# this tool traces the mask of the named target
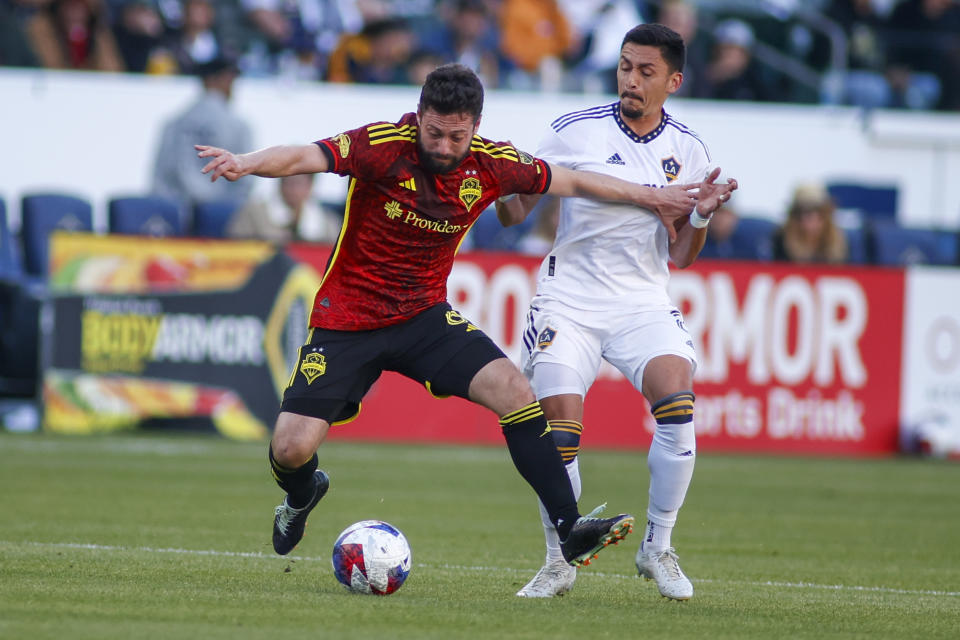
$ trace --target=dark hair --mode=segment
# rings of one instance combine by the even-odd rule
[[[428,74],[420,95],[419,110],[423,112],[429,108],[442,115],[464,113],[471,114],[476,120],[481,115],[484,95],[483,87],[477,75],[469,68],[460,64],[453,63],[440,66]]]
[[[375,38],[385,34],[401,31],[409,31],[410,27],[406,20],[401,17],[385,18],[366,23],[362,29],[361,34],[369,38]]]
[[[670,28],[658,23],[648,23],[639,25],[628,31],[623,40],[621,50],[626,43],[631,43],[643,46],[651,46],[658,47],[669,69],[673,72],[682,72],[685,62],[685,46],[681,36]]]

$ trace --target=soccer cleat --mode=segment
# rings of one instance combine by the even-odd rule
[[[576,576],[576,568],[561,560],[555,560],[545,564],[525,586],[517,592],[516,596],[527,598],[546,598],[563,595],[572,589]]]
[[[285,497],[283,503],[276,507],[273,531],[273,545],[277,554],[286,555],[298,544],[304,534],[307,516],[329,489],[329,478],[326,473],[319,469],[314,472],[315,492],[309,503],[300,509],[289,506],[288,497]]]
[[[635,561],[639,576],[649,580],[654,580],[661,595],[668,598],[682,601],[690,599],[693,595],[693,585],[680,568],[678,562],[678,557],[673,547],[658,551],[643,552],[642,547],[637,553]]]
[[[561,541],[560,546],[565,560],[572,566],[580,567],[589,565],[606,546],[617,543],[633,530],[634,518],[627,514],[621,514],[611,518],[601,518],[595,517],[605,509],[606,503],[595,509],[590,513],[577,519],[565,540]]]

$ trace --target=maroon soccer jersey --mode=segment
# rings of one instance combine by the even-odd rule
[[[505,142],[494,142],[474,135],[469,154],[456,169],[444,174],[431,174],[419,163],[416,114],[408,112],[398,123],[376,123],[316,142],[329,158],[332,172],[350,177],[343,227],[314,302],[309,325],[328,329],[363,330],[387,326],[407,319],[447,298],[446,283],[461,239],[480,214],[497,196],[514,193],[544,193],[550,185],[549,166]]]

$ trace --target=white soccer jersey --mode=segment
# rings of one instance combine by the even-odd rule
[[[668,234],[657,216],[652,212],[632,206],[572,198],[563,203],[554,249],[545,257],[539,272],[537,295],[557,299],[577,308],[600,310],[625,307],[672,308],[666,289],[668,278]],[[669,184],[698,183],[706,177],[710,164],[709,151],[697,135],[665,113],[659,126],[644,137],[637,136],[621,119],[618,102],[566,114],[553,122],[536,155],[550,163],[574,169],[594,171],[637,183],[661,187]]]

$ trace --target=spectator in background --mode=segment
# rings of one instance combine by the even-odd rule
[[[200,66],[208,63],[221,55],[221,44],[215,31],[216,11],[212,0],[185,0],[183,7],[183,26],[172,39],[170,48],[180,74],[194,75]]]
[[[357,7],[367,21],[374,21],[392,17],[400,17],[408,20],[425,20],[435,12],[438,0],[356,0]]]
[[[177,71],[169,54],[163,47],[166,30],[166,25],[155,4],[148,0],[128,0],[114,7],[114,35],[127,70],[132,72],[173,73]]]
[[[846,104],[868,108],[888,107],[892,99],[892,90],[884,74],[886,63],[886,44],[883,25],[884,19],[873,0],[832,0],[824,14],[839,25],[847,39],[847,69],[842,72],[827,74],[821,94],[821,101],[828,104]]]
[[[287,73],[302,77],[312,72],[316,78],[323,77],[328,57],[338,44],[342,35],[356,33],[363,27],[364,19],[359,9],[357,0],[240,0],[247,17],[257,36],[251,46],[251,50],[245,58],[245,72],[248,65],[252,73],[258,74]]]
[[[582,86],[586,91],[616,93],[615,71],[620,57],[620,47],[624,25],[634,25],[646,22],[636,0],[559,0],[559,4],[571,28],[573,41],[569,52],[565,57],[565,62],[572,72],[572,84]]]
[[[431,71],[444,64],[445,58],[439,54],[428,50],[420,49],[411,54],[407,67],[407,83],[420,86],[424,83],[427,76]]]
[[[739,222],[739,217],[728,201],[714,212],[707,230],[705,243],[699,255],[702,258],[708,258],[727,259],[735,257],[736,253],[733,241],[734,232]]]
[[[103,0],[53,0],[38,13],[30,28],[31,47],[43,66],[48,68],[119,72],[124,70],[124,65],[111,29]]]
[[[0,0],[0,66],[34,67],[40,64],[28,35],[37,21],[39,10],[48,0]]]
[[[504,0],[499,21],[501,36],[501,50],[506,59],[516,67],[506,84],[512,89],[541,89],[555,91],[561,89],[563,58],[572,53],[576,44],[568,21],[556,0]]]
[[[672,95],[680,97],[689,97],[695,94],[695,88],[704,80],[710,55],[710,48],[707,38],[699,29],[699,17],[695,6],[685,0],[666,0],[660,5],[657,21],[670,28],[681,36],[686,46],[686,61],[684,67],[684,79],[679,90]]]
[[[796,187],[788,212],[786,223],[775,233],[773,251],[774,259],[803,263],[842,263],[848,261],[848,248],[844,232],[834,223],[833,216],[835,205],[824,186],[818,183],[804,183]]]
[[[887,24],[889,41],[889,64],[887,77],[896,95],[903,96],[902,104],[891,105],[910,107],[910,91],[927,93],[930,102],[936,102],[936,106],[942,109],[960,109],[960,6],[953,0],[905,0],[894,7]],[[917,78],[917,71],[932,74],[939,82],[939,101],[928,95],[938,87],[924,86],[923,77]]]
[[[753,58],[752,50],[755,40],[752,28],[746,23],[737,19],[729,19],[718,24],[714,31],[713,58],[707,67],[701,83],[695,89],[695,97],[729,100],[756,101],[764,101],[772,98]]]
[[[198,172],[204,163],[197,158],[193,145],[209,143],[243,149],[251,149],[251,136],[249,126],[229,108],[234,82],[238,72],[235,61],[224,54],[196,68],[202,81],[203,91],[198,100],[164,126],[155,160],[153,190],[155,194],[173,199],[190,207],[197,203],[219,200],[245,202],[251,185],[221,181],[214,183]]]
[[[847,38],[847,64],[849,69],[881,72],[885,63],[885,51],[886,45],[883,39],[883,18],[878,11],[875,0],[832,0],[824,14],[835,21],[843,30]]]
[[[413,54],[416,42],[413,33],[403,18],[390,18],[367,24],[359,34],[345,35],[330,57],[327,79],[332,82],[344,82],[386,84],[406,84],[408,80],[407,66]]]
[[[456,62],[468,67],[476,72],[485,86],[489,88],[498,86],[502,63],[499,51],[499,37],[495,17],[484,0],[455,0],[442,6],[443,25],[430,37],[425,39],[422,44],[427,48],[432,50],[446,62]]]
[[[552,249],[558,228],[562,203],[560,198],[548,197],[542,199],[536,208],[536,218],[534,226],[520,238],[515,248],[517,252],[527,255],[542,257],[547,255]]]
[[[342,217],[334,211],[325,207],[312,197],[315,174],[299,174],[281,178],[277,183],[279,188],[267,198],[255,197],[233,214],[227,229],[227,235],[232,238],[261,239],[280,244],[298,240],[311,242],[334,243],[340,232]]]

